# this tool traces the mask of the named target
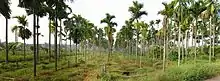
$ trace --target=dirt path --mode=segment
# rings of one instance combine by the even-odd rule
[[[97,81],[98,72],[95,70],[91,70],[87,72],[84,74],[84,78],[85,77],[83,81]]]
[[[220,76],[215,77],[204,81],[220,81]]]

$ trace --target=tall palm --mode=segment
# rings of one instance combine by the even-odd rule
[[[174,6],[176,3],[177,2],[173,1],[169,4],[162,2],[164,3],[162,3],[165,8],[164,10],[158,12],[158,14],[160,14],[164,16],[163,21],[163,32],[164,36],[163,34],[164,38],[164,42],[163,57],[163,72],[165,69],[165,60],[166,62],[165,58],[166,60],[167,50],[167,41],[168,43],[167,39],[168,41],[167,33],[165,33],[169,31],[167,30],[168,26],[169,21],[170,22],[168,18],[171,18],[169,17],[173,16]]]
[[[192,28],[193,32],[192,30],[193,35],[192,39],[194,43],[195,47],[194,45],[194,60],[196,60],[197,54],[196,46],[197,36],[197,32],[196,32],[198,28],[198,18],[201,13],[206,10],[206,5],[205,7],[206,4],[202,1],[201,0],[193,2],[190,8],[191,9],[189,9],[195,20],[195,27]]]
[[[132,21],[131,20],[133,19],[130,19],[125,21],[125,25],[126,26],[122,27],[122,33],[126,34],[125,35],[125,39],[127,40],[127,48],[129,57],[129,59],[131,54],[132,54],[131,50],[132,51],[131,41],[133,38],[133,34],[134,36],[132,25],[133,27]]]
[[[149,25],[151,30],[150,31],[151,35],[150,33],[151,40],[150,41],[152,45],[151,50],[152,48],[151,52],[152,51],[151,53],[153,54],[153,60],[155,58],[154,49],[154,45],[155,43],[154,42],[156,41],[153,35],[155,34],[153,34],[155,31],[154,26],[155,22],[152,20],[151,20]]]
[[[0,3],[0,13],[5,17],[6,23],[6,53],[5,51],[6,55],[5,62],[8,63],[8,52],[9,54],[8,45],[8,19],[9,19],[11,14],[11,10],[9,4],[9,0],[1,0]]]
[[[35,3],[38,1],[36,0],[19,0],[19,2],[18,6],[24,8],[25,8],[25,9],[27,13],[32,12],[33,16],[33,40],[34,48],[33,46],[34,52],[34,76],[36,76],[36,70],[37,72],[36,68],[37,58],[36,60],[37,55],[36,44],[36,16],[37,6],[35,6],[39,4]]]
[[[113,37],[113,33],[117,31],[112,27],[117,26],[117,23],[112,21],[113,18],[114,20],[115,16],[113,15],[108,14],[110,13],[106,13],[106,18],[102,19],[101,22],[101,23],[105,23],[108,25],[104,28],[106,33],[106,34],[108,38],[109,44],[108,42],[109,48],[108,60],[109,62],[109,58],[112,53],[113,41],[114,43]]]
[[[66,4],[65,1],[70,1],[68,0],[49,0],[47,1],[46,1],[50,8],[52,8],[52,10],[56,11],[55,12],[55,17],[54,15],[55,19],[54,17],[55,21],[55,69],[57,72],[57,57],[58,53],[57,44],[57,38],[58,28],[57,30],[58,26],[58,22],[59,14],[63,14],[59,12],[61,10],[65,8],[66,8]],[[71,2],[74,0],[70,0]],[[54,10],[53,8],[54,7]]]
[[[216,29],[212,26],[213,22],[212,21],[214,17],[217,13],[218,12],[216,6],[215,2],[216,3],[214,0],[210,0],[206,3],[208,3],[206,11],[205,15],[206,14],[209,18],[209,24],[210,38],[210,43],[209,56],[209,62],[211,62],[211,57],[214,56],[214,43],[213,46],[212,48],[212,40],[211,35],[213,34],[214,35],[213,31],[214,33],[214,31],[211,30]],[[213,37],[213,42],[214,42],[214,38],[216,37]],[[213,52],[213,56],[212,54]]]
[[[32,34],[30,30],[26,28],[28,25],[27,19],[26,16],[22,15],[23,16],[16,16],[12,18],[16,18],[18,21],[20,25],[21,26],[14,26],[12,29],[12,31],[19,30],[19,32],[18,36],[21,37],[24,43],[24,49],[23,47],[24,51],[24,61],[26,58],[26,47],[25,49],[26,45],[26,39],[29,39],[30,38]]]
[[[104,32],[102,28],[99,28],[98,31],[98,46],[100,50],[101,46],[102,47],[101,41],[103,38],[105,34],[104,33]],[[98,51],[100,51],[100,55],[101,54],[101,50]]]
[[[60,29],[59,30],[59,39],[60,37],[59,42],[59,50],[58,54],[60,58],[61,52],[61,50],[60,52],[61,48],[62,38],[63,34],[62,31],[63,31],[62,24],[62,22],[63,24],[62,19],[68,18],[68,15],[71,13],[72,13],[72,11],[70,7],[67,6],[69,5],[64,4],[60,4],[63,6],[60,6],[56,9],[58,10],[57,14],[58,12],[57,16],[60,22],[59,25]],[[70,12],[66,12],[69,11],[70,11]]]
[[[157,25],[157,28],[159,28],[159,24],[160,24],[161,20],[159,19],[156,20],[155,24]],[[158,40],[158,45],[160,45],[160,36],[159,36],[156,34],[157,37],[158,37],[159,40]],[[162,48],[159,46],[160,49]],[[161,53],[163,52],[160,50]],[[161,55],[162,55],[162,54]]]
[[[54,34],[55,30],[55,22],[51,20],[50,19],[48,27],[49,29],[49,52],[48,50],[49,56],[49,61],[51,61],[52,54],[51,53],[51,34]]]
[[[128,10],[132,15],[132,21],[136,20],[137,24],[138,22],[138,21],[143,15],[147,15],[149,14],[145,11],[140,10],[143,9],[144,5],[143,4],[138,2],[139,1],[133,1],[133,6],[129,7],[129,10]],[[135,28],[136,30],[136,57],[137,59],[138,51],[138,47],[139,35],[139,31],[137,31],[141,29]]]

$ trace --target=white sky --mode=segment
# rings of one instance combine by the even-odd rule
[[[129,6],[132,6],[132,1],[134,0],[75,0],[75,2],[73,3],[68,3],[68,4],[72,9],[73,13],[82,15],[85,18],[89,20],[97,26],[99,27],[103,27],[106,25],[104,24],[100,24],[100,20],[104,18],[105,18],[105,13],[109,13],[116,16],[117,17],[113,20],[118,23],[118,25],[116,29],[119,30],[126,20],[130,18],[131,16],[129,12],[128,11]],[[148,22],[151,20],[162,19],[162,16],[158,15],[157,16],[157,12],[163,9],[163,5],[160,3],[171,1],[169,0],[137,0],[145,5],[143,10],[144,10],[148,12],[148,16],[143,17],[142,20]],[[40,37],[40,43],[43,43],[48,42],[48,36],[49,38],[48,31],[48,18],[47,16],[40,19],[40,25],[41,27],[39,31],[44,35],[44,37]],[[15,16],[26,15],[26,13],[24,9],[17,7],[18,3],[18,0],[11,0],[12,17]],[[1,14],[0,17],[0,38],[2,42],[5,41],[5,20],[3,16]],[[14,38],[14,34],[11,32],[11,28],[15,25],[18,25],[17,20],[15,19],[10,19],[9,22],[9,42],[13,42],[15,37]],[[31,16],[28,16],[29,27],[28,28],[32,31],[33,26],[32,24],[33,16],[29,15]],[[27,40],[28,45],[33,43],[32,36],[31,39]],[[19,41],[22,42],[21,38],[19,38]]]

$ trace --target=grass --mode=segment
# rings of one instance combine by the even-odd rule
[[[17,63],[11,63],[7,64],[3,63],[0,63],[0,80],[6,81],[10,80],[21,81],[201,81],[215,76],[220,73],[220,61],[216,60],[214,63],[210,63],[206,60],[198,60],[195,65],[193,61],[188,61],[178,67],[176,65],[176,61],[167,61],[169,62],[165,72],[162,71],[162,60],[158,59],[150,59],[145,56],[142,57],[142,67],[139,66],[139,61],[135,61],[135,55],[127,56],[123,56],[123,54],[117,53],[112,54],[110,61],[107,64],[107,56],[105,53],[101,55],[99,53],[91,54],[87,54],[86,61],[83,54],[78,55],[78,63],[75,63],[75,56],[65,56],[61,58],[58,62],[58,71],[55,71],[54,65],[53,61],[49,62],[47,58],[47,54],[42,53],[42,57],[46,58],[41,59],[37,66],[37,77],[33,77],[33,67],[32,60],[26,61],[21,61]],[[70,53],[69,53],[66,55],[75,55]]]
[[[185,64],[178,67],[177,66],[171,67],[169,67],[166,71],[159,74],[156,79],[158,79],[155,81],[202,81],[213,77],[219,74],[220,72],[220,65],[215,63],[198,63],[196,64]]]

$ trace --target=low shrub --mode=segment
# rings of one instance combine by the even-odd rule
[[[219,66],[220,68],[220,66],[215,64],[210,64],[206,63],[204,64],[191,64],[183,65],[179,67],[175,67],[169,68],[163,73],[159,74],[159,76],[157,76],[157,81],[200,81],[205,80],[214,76],[218,74],[220,71]]]

